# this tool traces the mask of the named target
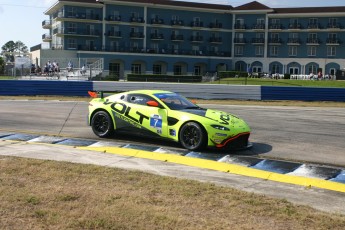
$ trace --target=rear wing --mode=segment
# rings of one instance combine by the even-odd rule
[[[100,97],[102,99],[104,98],[104,94],[114,94],[119,93],[124,91],[88,91],[88,94],[91,96],[89,97],[96,98]]]

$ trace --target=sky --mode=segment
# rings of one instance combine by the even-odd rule
[[[9,41],[21,41],[29,48],[42,43],[42,35],[50,31],[47,29],[42,29],[42,21],[50,19],[44,12],[51,6],[58,1],[56,0],[0,0],[0,48]],[[256,0],[259,2],[269,7],[307,7],[330,6],[345,6],[344,0],[299,0]],[[251,0],[213,0],[212,3],[217,4],[231,5],[231,6],[236,7],[251,2]],[[211,0],[183,0],[185,1],[205,3],[209,3]]]

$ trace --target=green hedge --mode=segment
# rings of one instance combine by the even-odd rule
[[[193,82],[201,82],[202,80],[202,76],[200,75],[196,76],[176,75],[156,75],[144,74],[146,75],[140,74],[128,74],[127,77],[127,81],[131,81],[148,82],[180,82],[184,83]]]
[[[244,77],[247,77],[248,75],[248,73],[247,72],[235,71],[221,71],[218,74],[218,76],[220,79],[227,78]]]
[[[103,75],[97,75],[97,76],[92,78],[92,81],[119,81],[119,76],[117,75],[110,75],[103,77],[101,76]]]

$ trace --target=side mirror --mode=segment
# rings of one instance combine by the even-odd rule
[[[146,103],[148,106],[157,107],[159,106],[158,102],[151,100],[152,101],[147,101]]]

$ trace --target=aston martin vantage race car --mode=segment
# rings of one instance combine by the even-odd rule
[[[100,137],[108,137],[119,131],[126,131],[135,134],[153,135],[154,136],[168,139],[179,143],[185,148],[193,151],[213,147],[223,149],[227,149],[236,150],[251,147],[251,143],[249,142],[250,128],[245,121],[229,113],[216,110],[201,108],[186,98],[176,93],[167,91],[157,90],[137,90],[113,94],[104,98],[104,94],[110,92],[88,92],[93,98],[89,104],[89,112],[88,121],[94,133]]]

